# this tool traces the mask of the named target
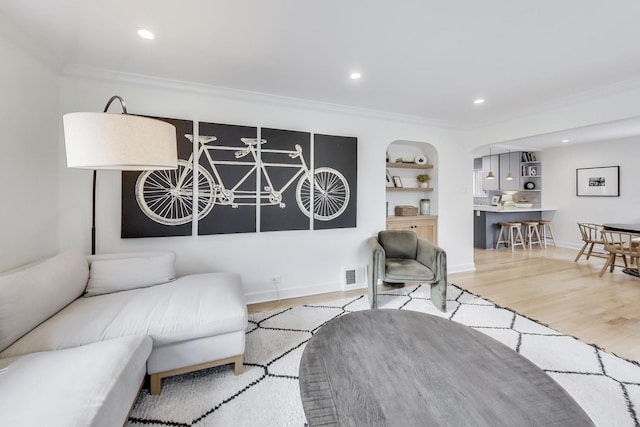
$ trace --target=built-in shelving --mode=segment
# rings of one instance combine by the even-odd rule
[[[393,141],[388,148],[386,166],[386,183],[387,215],[392,214],[396,206],[404,206],[423,207],[423,213],[437,212],[437,202],[438,188],[436,176],[436,162],[430,163],[428,159],[434,159],[438,156],[425,145],[424,149],[414,144],[397,144]],[[421,161],[421,163],[417,163],[408,159]],[[391,158],[398,161],[390,161]],[[403,159],[408,160],[403,163]]]
[[[386,167],[391,168],[396,168],[417,169],[431,169],[433,168],[433,164],[426,164],[406,163],[402,163],[388,162],[387,164],[386,162]]]
[[[540,192],[542,183],[542,162],[535,158],[535,153],[529,152],[523,152],[520,167],[520,191],[531,192]],[[535,187],[534,189],[525,188],[528,182],[534,183]]]
[[[433,192],[435,188],[419,187],[387,187],[387,191],[391,191],[410,192]]]

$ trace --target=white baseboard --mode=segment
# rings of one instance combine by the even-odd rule
[[[463,264],[448,266],[447,273],[447,274],[454,273],[466,272],[471,271],[475,271],[475,263],[466,263],[468,264]]]
[[[291,288],[283,288],[278,291],[271,289],[266,291],[249,293],[245,294],[246,303],[251,304],[281,300],[286,299],[304,297],[317,295],[325,293],[350,290],[359,289],[366,289],[368,285],[365,283],[359,283],[352,286],[345,287],[345,285],[340,283],[326,283],[321,284]],[[461,264],[448,267],[448,273],[456,273],[470,271],[475,271],[475,263],[469,263],[467,264]]]
[[[279,291],[271,290],[260,292],[246,293],[245,297],[247,304],[252,304],[264,302],[275,301],[285,299],[303,297],[344,290],[343,284],[337,283],[328,283],[322,284],[290,288],[284,288]]]

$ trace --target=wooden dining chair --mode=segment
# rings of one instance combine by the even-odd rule
[[[604,250],[602,237],[601,232],[603,229],[602,225],[590,223],[577,223],[584,243],[574,261],[577,262],[582,255],[586,253],[586,259],[588,260],[591,256],[603,258],[608,258],[609,254],[605,253]],[[598,245],[597,249],[594,253],[594,246]],[[604,251],[600,252],[600,250]]]
[[[625,232],[606,230],[602,230],[601,233],[605,250],[609,253],[605,264],[599,274],[601,278],[608,267],[612,273],[614,269],[616,259],[619,255],[622,258],[625,268],[629,268],[629,264],[636,264],[636,271],[638,267],[637,259],[640,257],[640,234]],[[628,256],[629,261],[626,260]]]

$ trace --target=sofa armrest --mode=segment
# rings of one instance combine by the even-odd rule
[[[385,261],[386,254],[384,248],[380,244],[377,237],[370,237],[367,241],[367,245],[369,249],[370,253],[370,268],[369,274],[372,275],[376,279],[380,277],[384,277]]]

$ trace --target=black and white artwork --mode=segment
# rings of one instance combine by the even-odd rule
[[[314,175],[313,201],[314,221],[313,226],[314,230],[356,227],[357,189],[357,138],[353,137],[335,136],[314,134]]]
[[[261,128],[261,172],[260,217],[260,231],[309,230],[311,225],[308,208],[310,194],[308,190],[309,184],[310,141],[311,137],[310,133],[284,130]]]
[[[144,171],[142,172],[122,171],[122,189],[121,238],[161,237],[168,236],[186,236],[192,234],[193,179],[192,170],[192,141],[187,137],[193,133],[193,121],[177,119],[152,117],[169,123],[176,127],[177,137],[178,169],[174,170]]]
[[[199,210],[198,217],[198,234],[203,235],[256,232],[257,173],[259,169],[258,146],[261,142],[257,138],[257,128],[253,127],[200,122],[198,132],[198,145],[196,154],[199,180],[198,189]]]
[[[193,121],[165,118],[157,118],[175,125],[177,134],[178,164],[177,170],[161,170],[138,172],[122,172],[122,207],[121,238],[180,236],[192,235],[195,222],[199,235],[257,232],[258,208],[260,213],[260,231],[309,230],[312,223],[314,229],[346,228],[356,226],[357,138],[312,134],[308,132],[262,128],[234,125],[200,122],[195,130]]]
[[[610,166],[604,167],[580,168],[576,169],[576,196],[583,196],[620,197],[620,166]]]

